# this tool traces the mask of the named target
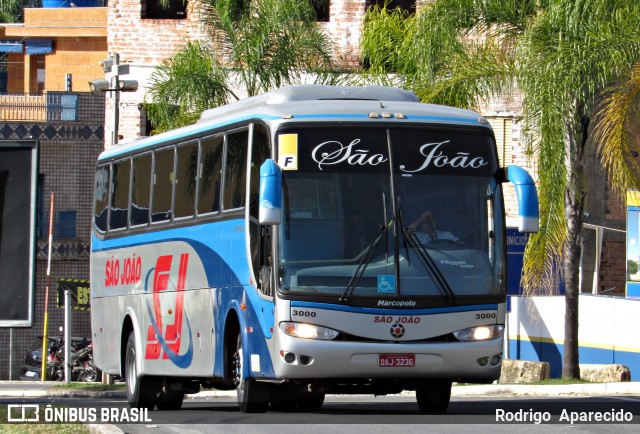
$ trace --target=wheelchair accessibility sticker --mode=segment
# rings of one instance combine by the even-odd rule
[[[380,294],[394,294],[396,291],[396,283],[394,275],[379,275],[377,278],[377,292]]]

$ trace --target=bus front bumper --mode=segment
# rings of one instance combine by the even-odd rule
[[[373,343],[311,340],[290,337],[280,334],[280,353],[274,355],[276,377],[280,379],[363,378],[446,378],[461,381],[494,381],[500,376],[503,338],[476,342],[408,343]]]

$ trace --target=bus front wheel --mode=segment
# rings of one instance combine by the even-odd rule
[[[249,378],[244,378],[242,364],[246,363],[242,348],[242,339],[240,333],[237,338],[236,350],[233,357],[233,382],[236,387],[238,404],[241,412],[246,413],[263,413],[268,409],[269,403],[269,384],[258,382]]]
[[[446,412],[450,401],[452,382],[447,380],[422,380],[416,391],[416,399],[421,412],[424,413],[442,413]]]
[[[135,333],[131,332],[128,339],[126,348],[125,373],[127,397],[130,407],[135,408],[145,408],[149,410],[153,410],[156,404],[157,396],[159,392],[159,383],[155,378],[139,374],[137,370],[135,340]]]

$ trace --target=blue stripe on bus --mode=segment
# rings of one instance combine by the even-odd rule
[[[382,308],[374,308],[350,306],[333,304],[299,301],[291,301],[291,307],[321,309],[348,312],[352,313],[373,314],[425,315],[431,315],[447,313],[476,311],[481,310],[498,310],[498,304],[474,305],[419,309],[404,309]]]
[[[248,278],[244,279],[238,276],[239,271],[243,271],[248,269],[246,262],[236,255],[223,251],[218,252],[212,247],[217,245],[218,249],[232,248],[240,242],[243,249],[245,245],[244,232],[239,235],[241,239],[220,244],[215,238],[216,233],[223,234],[234,233],[234,227],[240,224],[244,225],[244,220],[229,220],[229,221],[210,223],[190,227],[169,229],[159,232],[144,233],[135,235],[107,240],[101,240],[92,234],[92,253],[159,244],[174,242],[182,242],[192,247],[195,251],[201,263],[210,265],[204,267],[208,283],[211,287],[228,286],[241,286],[245,279],[248,283]],[[211,235],[207,241],[202,234]],[[224,258],[233,259],[234,263],[224,259]],[[240,264],[236,259],[241,260]]]

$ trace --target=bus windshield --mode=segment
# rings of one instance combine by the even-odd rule
[[[494,178],[498,165],[494,142],[487,131],[478,129],[412,128],[395,129],[329,128],[308,127],[278,132],[279,159],[290,158],[295,164],[283,165],[283,220],[279,232],[279,274],[280,290],[291,295],[334,295],[344,301],[353,298],[432,297],[453,302],[460,297],[500,295],[504,293],[504,267],[502,205],[501,188]]]

